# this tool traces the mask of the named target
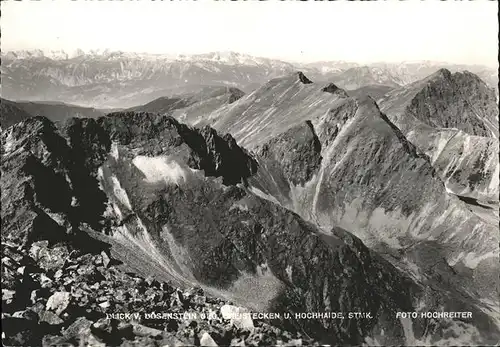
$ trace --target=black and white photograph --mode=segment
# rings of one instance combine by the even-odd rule
[[[235,346],[500,346],[499,183],[499,30],[497,1],[277,1],[178,1],[1,0],[0,128],[1,132],[1,346],[128,347]]]

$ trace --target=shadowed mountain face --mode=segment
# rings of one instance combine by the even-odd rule
[[[448,70],[441,70],[426,79],[390,92],[380,103],[382,111],[401,129],[408,139],[430,158],[432,164],[445,182],[448,190],[454,194],[488,202],[498,201],[498,179],[499,173],[498,150],[498,107],[494,91],[490,89],[476,76],[467,72],[451,74]]]
[[[24,110],[17,104],[8,100],[4,99],[0,99],[0,125],[2,129],[10,127],[12,125],[22,121],[25,119],[32,117],[33,116]]]
[[[365,122],[386,136],[386,147],[392,143],[388,136],[395,133],[384,118],[370,113],[378,110],[370,100],[360,103],[345,96],[319,91],[334,100],[345,113],[337,114],[338,129],[320,128],[315,121],[299,123],[261,145],[259,155],[255,158],[228,135],[221,136],[212,128],[193,129],[179,123],[175,119],[146,113],[122,113],[99,119],[73,119],[57,128],[47,118],[31,118],[2,132],[2,243],[15,244],[26,250],[39,240],[49,240],[53,243],[89,234],[110,244],[112,256],[123,262],[122,268],[170,281],[176,286],[201,286],[209,295],[221,297],[253,310],[279,312],[355,312],[372,312],[372,318],[354,319],[284,319],[273,323],[323,342],[358,345],[364,341],[382,344],[416,344],[458,340],[467,343],[492,343],[500,337],[493,320],[481,310],[477,300],[463,295],[459,290],[443,291],[431,279],[411,277],[363,245],[362,241],[347,231],[333,225],[325,232],[288,209],[265,198],[266,175],[277,173],[292,191],[324,174],[332,158],[327,151],[344,137],[350,137],[344,128]],[[395,316],[397,311],[472,311],[474,320],[440,319],[405,320]],[[404,167],[404,157],[413,148],[397,135],[393,142],[403,148],[396,154]],[[282,157],[283,166],[272,171],[267,168]],[[416,172],[425,173],[425,163],[414,164]],[[101,315],[110,307],[103,304],[94,310]],[[369,145],[374,151],[376,135],[372,135]],[[416,248],[412,248],[415,257],[423,256]],[[308,159],[295,168],[294,161]],[[299,79],[296,88],[302,89],[303,79]],[[109,300],[116,303],[119,299],[112,296]]]
[[[55,122],[65,121],[70,118],[97,118],[103,116],[106,112],[92,108],[83,107],[61,103],[51,102],[15,102],[4,99],[1,99],[2,108],[1,112],[2,118],[1,122],[2,126],[8,127],[30,117],[39,116],[45,117]]]

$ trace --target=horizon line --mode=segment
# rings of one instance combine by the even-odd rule
[[[366,62],[351,60],[327,60],[323,59],[310,61],[298,61],[294,59],[289,59],[281,57],[275,57],[232,50],[221,50],[205,51],[197,53],[162,53],[138,51],[130,51],[118,49],[101,48],[87,49],[76,48],[72,50],[58,49],[30,48],[23,49],[13,49],[1,50],[1,55],[4,56],[10,53],[30,52],[41,51],[44,57],[53,60],[70,60],[81,56],[88,55],[104,56],[107,54],[119,53],[128,54],[147,55],[160,57],[164,56],[174,59],[185,57],[200,56],[217,53],[234,54],[255,58],[273,60],[294,65],[297,64],[309,65],[321,63],[342,63],[355,64],[360,65],[357,67],[368,66],[378,64],[426,63],[444,64],[487,67],[490,68],[498,69],[499,65],[497,60],[495,66],[487,63],[469,63],[444,61],[420,58],[401,60],[382,60]],[[67,59],[53,59],[49,53],[56,53],[59,52],[69,55]],[[83,52],[83,54],[73,55],[77,52]]]

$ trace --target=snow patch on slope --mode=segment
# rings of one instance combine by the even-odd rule
[[[265,193],[259,189],[255,187],[251,187],[250,190],[253,193],[261,198],[272,202],[276,204],[281,205],[279,201],[273,196]]]
[[[9,131],[9,132],[4,143],[3,142],[3,147],[5,154],[6,154],[10,153],[15,146],[15,140],[13,134],[13,130],[12,127]]]
[[[115,142],[113,142],[111,146],[110,154],[115,160],[119,160],[119,155],[118,144]]]
[[[130,201],[126,192],[121,186],[121,185],[118,179],[115,175],[110,176],[110,178],[113,185],[113,189],[114,195],[118,200],[121,203],[130,210],[132,210],[132,207]]]
[[[150,183],[157,183],[163,181],[168,184],[180,184],[186,182],[188,175],[192,172],[190,172],[179,165],[179,163],[167,156],[154,157],[138,156],[133,159],[133,163],[145,176],[146,181]]]

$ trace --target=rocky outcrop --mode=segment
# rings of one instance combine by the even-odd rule
[[[329,84],[321,89],[324,92],[335,94],[335,93],[339,93],[342,97],[346,97],[348,96],[346,92],[342,89],[338,87],[333,83],[329,83]]]
[[[222,177],[224,184],[234,184],[243,182],[256,171],[256,163],[245,150],[238,146],[232,136],[228,134],[220,137],[214,129],[207,127],[200,129],[192,129],[178,122],[170,117],[164,117],[153,114],[128,112],[129,113],[114,113],[100,120],[103,127],[109,132],[111,140],[123,145],[138,146],[136,155],[146,155],[155,156],[160,154],[167,155],[184,151],[189,167],[196,170],[203,170],[206,176]]]
[[[291,128],[262,146],[256,153],[265,160],[268,159],[273,163],[279,162],[279,166],[282,171],[283,178],[295,185],[302,185],[309,181],[318,170],[321,163],[321,145],[310,120]]]
[[[297,75],[300,82],[304,84],[309,84],[314,83],[306,77],[303,72],[299,71],[298,73],[297,71]]]

